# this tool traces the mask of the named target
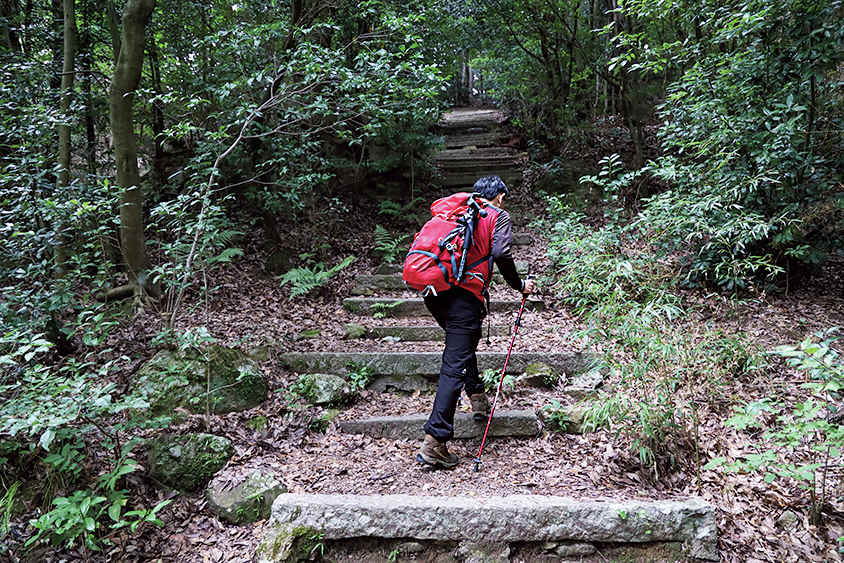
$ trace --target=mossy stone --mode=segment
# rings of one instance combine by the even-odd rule
[[[322,536],[316,529],[305,527],[295,527],[288,523],[283,523],[269,526],[263,534],[261,542],[256,551],[256,557],[257,563],[295,563],[301,560],[312,560],[312,556],[322,540]]]
[[[177,434],[160,436],[147,441],[146,443],[150,477],[165,486],[183,493],[191,493],[199,490],[206,486],[217,471],[223,468],[234,453],[232,441],[223,437],[200,433],[183,435]]]
[[[182,407],[190,412],[204,414],[209,410],[214,414],[222,414],[243,411],[258,405],[267,398],[267,384],[259,365],[238,350],[219,346],[210,346],[201,350],[169,351],[163,350],[142,366],[133,379],[132,392],[139,395],[146,392],[149,405],[145,414],[150,418],[163,415],[172,415],[177,407]]]
[[[285,487],[270,474],[259,471],[252,471],[242,483],[230,489],[212,483],[206,492],[210,510],[220,518],[235,524],[251,523],[270,516],[273,501],[281,494],[287,492]]]
[[[366,335],[367,330],[365,326],[358,324],[351,323],[344,326],[344,338],[348,340],[356,340],[362,338]]]
[[[346,401],[352,396],[352,391],[350,383],[341,377],[333,374],[304,374],[299,377],[298,384],[300,395],[314,405],[319,405],[334,404]]]

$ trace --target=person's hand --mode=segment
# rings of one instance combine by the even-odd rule
[[[535,280],[531,279],[524,280],[524,287],[522,293],[525,294],[532,294],[536,289],[536,284]]]

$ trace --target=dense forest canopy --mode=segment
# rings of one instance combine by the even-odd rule
[[[783,291],[841,253],[844,242],[844,6],[840,0],[411,0],[292,0],[288,2],[177,2],[173,0],[0,0],[0,398],[0,459],[9,460],[25,451],[52,452],[51,464],[77,477],[86,442],[93,439],[111,460],[108,474],[82,496],[106,501],[113,521],[155,521],[156,508],[126,512],[129,493],[120,478],[134,470],[127,454],[136,443],[136,420],[104,430],[99,421],[135,406],[106,381],[117,360],[96,360],[110,329],[133,314],[163,318],[159,345],[201,345],[203,333],[178,330],[187,294],[204,292],[204,273],[240,257],[243,237],[257,236],[278,250],[298,241],[287,258],[302,253],[315,276],[343,266],[343,256],[321,231],[368,196],[401,210],[437,177],[429,156],[441,144],[433,129],[446,107],[489,103],[505,110],[536,170],[552,171],[611,122],[623,125],[625,141],[602,146],[601,172],[583,180],[600,188],[603,200],[604,243],[639,232],[657,257],[675,262],[669,285],[720,291],[724,296]],[[603,303],[598,292],[562,275],[557,279],[580,314]],[[584,226],[555,200],[557,223],[548,232],[561,241]],[[559,242],[556,259],[566,268],[586,267],[566,260],[582,250]],[[641,281],[632,274],[621,281],[596,269],[592,279],[626,288]],[[133,305],[116,313],[102,304],[124,300]],[[60,398],[70,389],[82,401],[71,406]],[[89,523],[82,523],[59,540],[75,539]],[[49,518],[34,525],[44,533],[54,524]],[[662,303],[664,316],[671,317],[675,303]],[[648,300],[635,291],[629,300],[643,305]]]

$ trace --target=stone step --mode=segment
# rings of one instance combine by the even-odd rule
[[[425,306],[423,299],[419,298],[400,299],[369,297],[351,297],[343,299],[343,306],[345,310],[356,314],[367,315],[381,314],[392,317],[413,317],[426,316],[430,314]],[[504,313],[518,311],[522,300],[495,300],[493,304],[493,312],[498,313]],[[544,310],[545,306],[543,302],[529,298],[525,304],[525,310]]]
[[[444,331],[437,325],[430,326],[388,326],[374,327],[368,330],[368,335],[373,338],[378,339],[387,337],[396,338],[402,341],[414,342],[429,341],[444,341]],[[512,326],[502,325],[493,325],[490,329],[490,335],[496,337],[508,336],[512,334]],[[483,332],[484,336],[487,334],[486,325]]]
[[[424,379],[438,379],[443,353],[438,352],[308,352],[284,353],[279,355],[279,363],[299,373],[325,373],[343,375],[366,368],[374,376],[389,376],[396,380],[405,379],[421,381],[422,388],[428,387]],[[601,376],[591,369],[597,365],[598,358],[590,354],[574,352],[513,352],[507,365],[507,374],[521,375],[530,364],[545,363],[556,372],[566,374],[568,380],[579,387],[587,386],[596,387],[601,383]],[[478,367],[481,372],[490,369],[500,370],[504,364],[506,354],[502,352],[477,352]],[[582,377],[588,378],[587,384],[579,382]]]
[[[477,147],[469,146],[461,148],[448,149],[439,151],[434,158],[438,160],[443,160],[456,159],[463,160],[467,159],[492,160],[499,158],[526,157],[526,153],[521,152],[516,148],[506,145],[498,145],[500,146],[482,147]]]
[[[517,159],[512,157],[481,159],[471,158],[462,159],[436,160],[437,167],[441,173],[445,173],[458,172],[464,170],[472,173],[481,174],[486,170],[499,170],[518,169]]]
[[[375,275],[382,275],[401,274],[402,270],[402,264],[394,263],[396,264],[381,263],[375,271]],[[519,273],[527,273],[530,267],[533,273],[537,273],[537,268],[535,264],[531,265],[528,261],[517,260],[514,262]],[[545,265],[543,264],[540,270],[544,270]]]
[[[303,540],[316,537],[326,540],[358,538],[391,538],[470,542],[498,546],[512,542],[582,542],[644,545],[656,542],[669,542],[678,546],[686,559],[719,561],[716,514],[712,505],[697,497],[680,500],[580,500],[566,497],[533,495],[514,495],[502,497],[453,497],[398,495],[334,495],[285,493],[275,499],[270,518],[257,551],[257,560],[261,563],[281,561],[293,550],[300,535]]]
[[[505,168],[507,169],[482,169],[475,171],[446,174],[432,180],[437,185],[446,188],[471,188],[478,179],[478,178],[489,175],[497,175],[511,188],[517,186],[522,182],[523,176],[521,169]]]
[[[503,132],[494,129],[490,130],[482,130],[475,132],[470,130],[466,131],[459,131],[451,132],[443,138],[446,149],[455,149],[473,147],[493,147],[499,145],[508,139]]]
[[[378,438],[415,440],[424,438],[423,426],[429,417],[428,413],[395,417],[378,417],[366,419],[340,421],[339,425],[342,431],[348,434],[361,434]],[[527,409],[523,410],[496,410],[489,431],[489,436],[535,436],[541,431],[541,424],[534,410]],[[454,421],[454,439],[482,438],[486,425],[486,419],[479,421],[473,420],[472,413],[457,412]]]

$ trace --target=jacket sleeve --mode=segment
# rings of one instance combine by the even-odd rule
[[[519,275],[513,258],[511,254],[511,250],[513,238],[510,214],[507,211],[501,210],[497,217],[493,235],[492,254],[494,261],[505,280],[508,285],[515,290],[520,291],[525,287]]]

